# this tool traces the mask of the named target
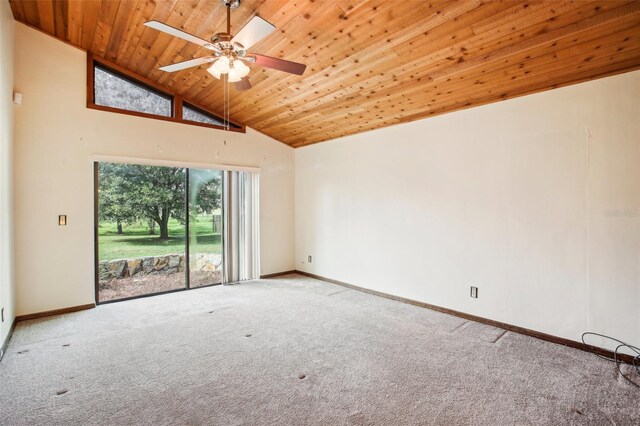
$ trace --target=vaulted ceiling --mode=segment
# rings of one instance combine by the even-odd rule
[[[241,6],[232,12],[232,33],[236,33],[256,14],[277,26],[277,30],[253,47],[250,51],[308,64],[302,77],[253,66],[249,77],[253,88],[242,93],[231,88],[231,118],[295,147],[382,127],[414,120],[640,68],[640,1],[616,0],[585,1],[389,0],[243,0]],[[10,1],[16,19],[163,85],[214,111],[222,111],[223,87],[221,81],[211,77],[204,66],[170,74],[159,71],[157,67],[209,54],[203,48],[143,26],[144,21],[158,20],[208,40],[213,33],[225,30],[225,8],[219,0],[52,0]]]

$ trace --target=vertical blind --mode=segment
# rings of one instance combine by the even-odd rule
[[[223,178],[223,227],[224,267],[223,283],[230,283],[258,278],[260,269],[259,248],[259,174],[237,171],[223,171]]]

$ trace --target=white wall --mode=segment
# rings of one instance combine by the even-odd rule
[[[15,109],[15,272],[18,315],[93,302],[93,195],[91,161],[94,155],[261,166],[261,214],[262,272],[266,274],[295,268],[380,291],[427,302],[576,340],[585,329],[607,333],[638,344],[640,335],[640,71],[370,132],[295,150],[250,129],[245,135],[85,109],[86,54],[20,24],[15,25],[15,88],[24,94],[24,104]],[[5,149],[10,149],[10,118],[2,109],[2,195],[10,205]],[[4,92],[11,91],[5,48],[12,40],[5,32],[6,6],[2,16],[2,108],[10,108]],[[69,226],[57,226],[57,214],[68,214]],[[469,299],[469,285],[479,286],[479,299]],[[12,299],[10,287],[3,287],[2,303]],[[3,284],[11,268],[2,267]],[[306,255],[314,255],[312,264],[305,263]],[[295,217],[294,212],[294,155],[295,159]]]
[[[0,346],[4,342],[15,316],[14,304],[15,300],[14,294],[12,257],[13,231],[13,198],[12,181],[13,173],[12,169],[13,143],[13,105],[12,101],[13,87],[14,48],[13,41],[14,22],[9,3],[1,0],[0,5],[0,308],[4,307],[4,322],[0,322]]]
[[[16,22],[15,88],[24,94],[23,104],[15,111],[15,197],[16,231],[15,272],[18,315],[90,303],[94,302],[93,229],[93,194],[92,159],[94,155],[105,155],[191,162],[261,167],[261,262],[263,275],[293,269],[294,237],[294,158],[293,149],[251,129],[245,135],[200,127],[86,109],[86,58],[85,53]],[[57,226],[58,214],[68,214],[68,227]]]
[[[373,289],[576,340],[587,330],[610,334],[640,346],[640,72],[634,72],[314,145],[295,150],[296,256],[297,269]],[[479,286],[479,299],[470,299],[469,287]],[[311,264],[304,262],[309,254],[314,256]]]

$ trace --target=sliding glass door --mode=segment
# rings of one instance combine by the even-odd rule
[[[217,170],[194,169],[102,162],[95,164],[96,204],[95,227],[96,253],[96,302],[101,303],[222,283],[223,254],[222,245],[222,173]]]
[[[189,189],[189,284],[191,288],[222,283],[222,172],[218,170],[206,169],[189,169],[188,173]]]

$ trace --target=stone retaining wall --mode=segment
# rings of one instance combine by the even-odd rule
[[[99,262],[99,276],[101,281],[115,279],[119,279],[136,276],[153,275],[167,275],[184,271],[185,256],[180,254],[171,254],[162,256],[126,259],[119,259]],[[196,254],[191,256],[191,270],[198,271],[206,271],[210,272],[222,270],[222,259],[221,255],[215,254]]]

